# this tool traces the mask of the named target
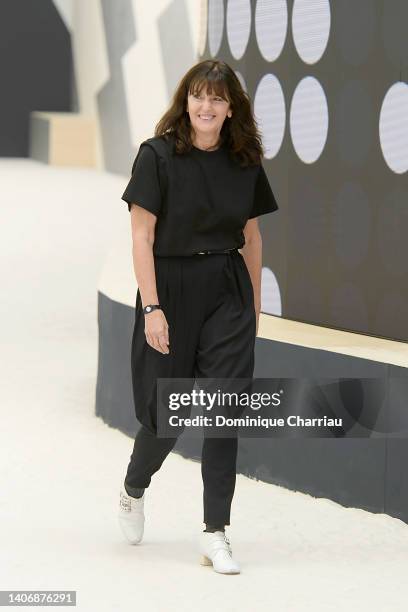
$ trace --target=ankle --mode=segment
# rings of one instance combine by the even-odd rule
[[[206,529],[202,531],[206,532],[210,532],[213,533],[216,531],[220,531],[225,532],[225,526],[223,525],[218,527],[207,524],[206,525]]]
[[[145,490],[146,489],[142,488],[131,487],[125,484],[124,483],[124,487],[128,495],[135,498],[141,498],[143,495]]]

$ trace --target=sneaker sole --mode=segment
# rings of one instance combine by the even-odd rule
[[[210,559],[204,555],[200,555],[200,564],[204,566],[213,566],[211,559]],[[220,573],[230,575],[236,575],[241,573],[240,570],[225,571],[221,571],[217,570],[213,567],[214,571],[218,573]]]

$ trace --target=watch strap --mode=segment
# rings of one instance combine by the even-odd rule
[[[150,305],[146,305],[143,309],[143,312],[144,314],[148,314],[154,310],[159,309],[161,309],[161,306],[158,304],[148,304]]]

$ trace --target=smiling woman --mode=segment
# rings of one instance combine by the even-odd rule
[[[121,492],[120,524],[128,540],[135,544],[142,540],[144,522],[143,505],[144,491],[177,441],[177,437],[159,437],[158,432],[166,429],[166,414],[158,410],[157,380],[161,378],[206,379],[253,378],[254,348],[260,308],[260,289],[262,245],[256,217],[277,210],[278,206],[261,162],[263,149],[248,97],[232,69],[223,62],[210,60],[194,65],[182,79],[175,93],[171,107],[156,126],[155,136],[142,142],[132,168],[132,176],[122,196],[131,211],[134,267],[138,285],[131,355],[132,383],[136,416],[142,425],[135,439],[133,451]],[[205,531],[200,534],[200,549],[203,564],[210,564],[220,573],[239,573],[239,566],[232,556],[225,529],[230,523],[230,513],[236,478],[237,437],[220,438],[207,430],[202,449],[202,468]]]
[[[228,100],[221,96],[216,94],[208,94],[206,85],[201,86],[202,91],[196,90],[188,95],[188,102],[187,111],[189,115],[192,130],[191,137],[194,146],[208,151],[216,149],[220,146],[220,134],[223,123],[226,118],[231,118],[232,114]]]

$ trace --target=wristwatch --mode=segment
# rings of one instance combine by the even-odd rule
[[[152,304],[145,306],[143,309],[144,314],[147,314],[151,312],[156,309],[161,309],[161,306],[158,304]]]

